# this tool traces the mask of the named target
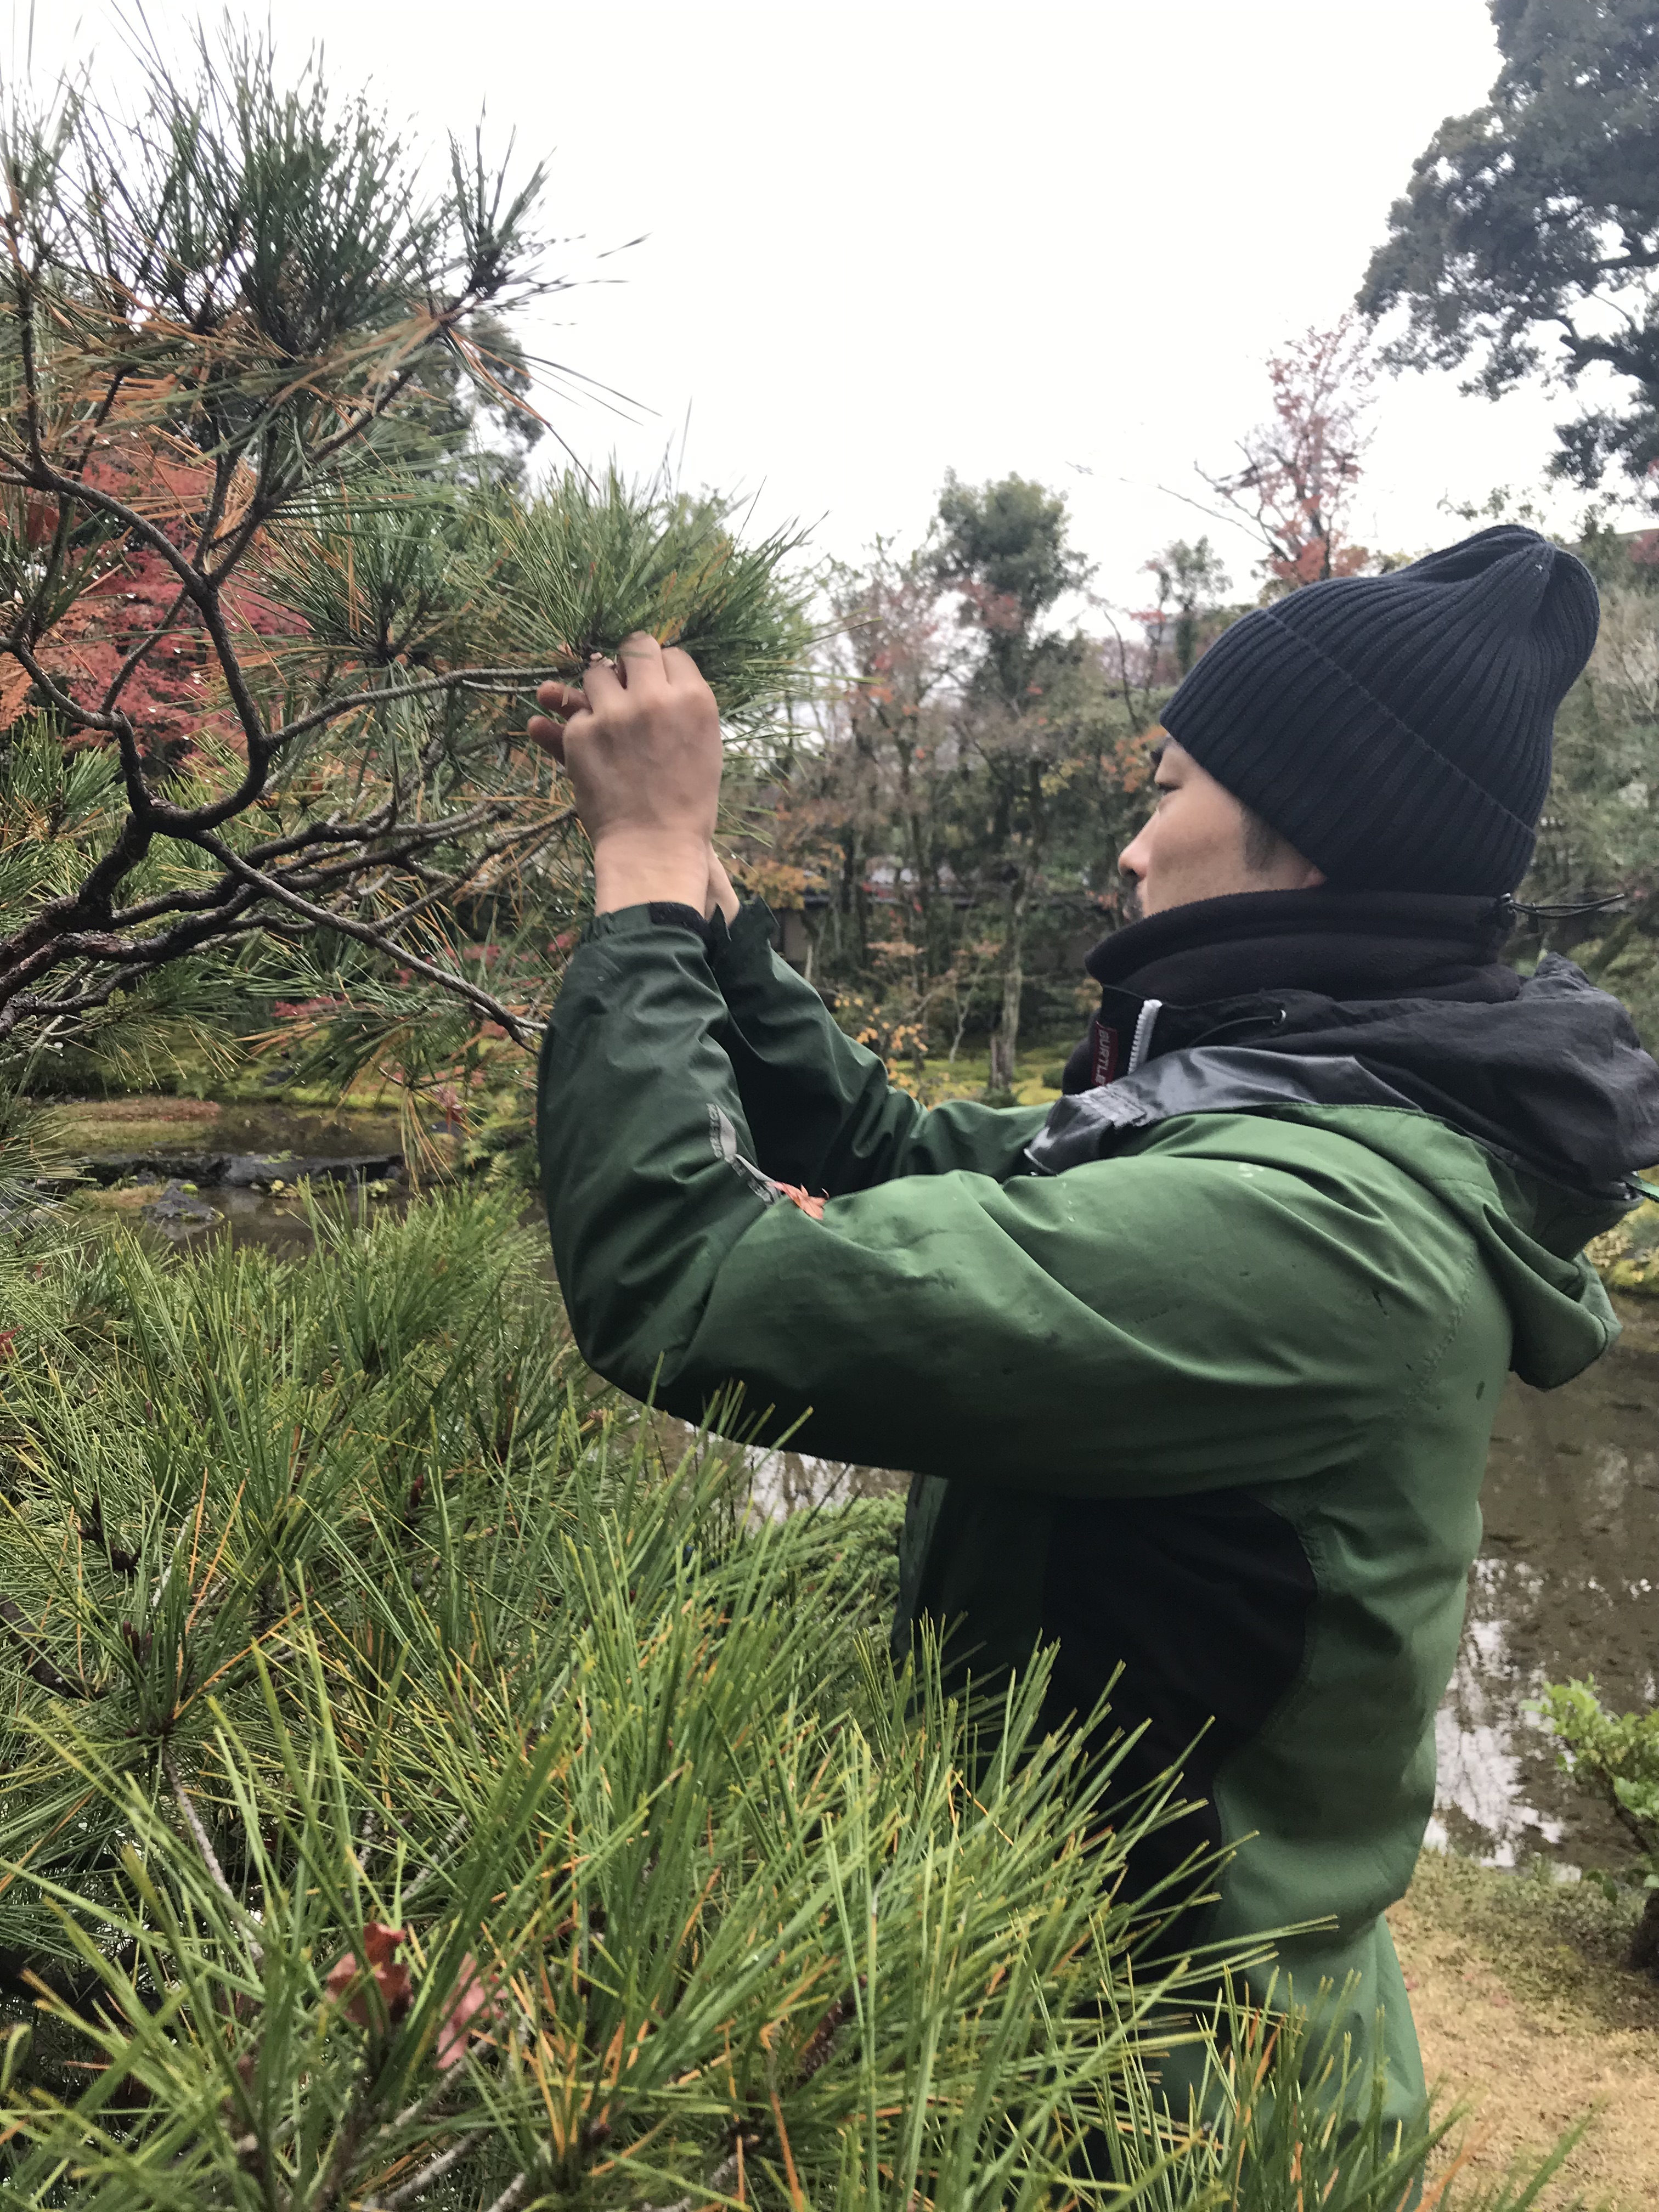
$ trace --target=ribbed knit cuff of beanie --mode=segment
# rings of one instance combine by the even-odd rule
[[[1197,762],[1340,887],[1499,894],[1513,890],[1527,871],[1549,781],[1554,712],[1593,649],[1600,617],[1595,584],[1580,561],[1533,532],[1502,525],[1384,576],[1335,580],[1296,590],[1222,632],[1164,708],[1163,726]]]

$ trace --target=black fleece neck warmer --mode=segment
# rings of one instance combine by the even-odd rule
[[[1620,1197],[1632,1174],[1659,1164],[1659,1073],[1620,1005],[1565,959],[1547,953],[1524,981],[1498,958],[1512,913],[1506,898],[1333,890],[1243,895],[1179,908],[1121,931],[1097,948],[1087,963],[1102,985],[1102,1009],[1067,1066],[1065,1091],[1030,1156],[1048,1173],[1111,1148],[1123,1133],[1177,1111],[1269,1110],[1273,1099],[1403,1106],[1444,1121],[1498,1157],[1577,1192]]]
[[[1492,897],[1323,889],[1241,894],[1176,907],[1115,933],[1092,950],[1085,964],[1102,987],[1102,1008],[1067,1061],[1062,1089],[1070,1094],[1109,1083],[1158,1054],[1203,1043],[1279,1042],[1310,998],[1347,1003],[1407,999],[1491,1004],[1515,998],[1521,980],[1498,957],[1514,920],[1508,901]]]

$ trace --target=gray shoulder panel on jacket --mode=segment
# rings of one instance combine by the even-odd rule
[[[1046,1125],[1027,1148],[1026,1157],[1039,1173],[1056,1174],[1108,1153],[1123,1137],[1183,1114],[1268,1111],[1283,1105],[1382,1106],[1418,1113],[1423,1109],[1412,1099],[1353,1057],[1301,1055],[1229,1047],[1200,1047],[1165,1055],[1110,1085],[1065,1097],[1054,1103]]]

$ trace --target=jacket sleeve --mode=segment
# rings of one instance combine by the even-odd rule
[[[722,1036],[760,1166],[780,1181],[834,1196],[863,1189],[892,1177],[969,1169],[1001,1178],[1016,1170],[1024,1146],[1043,1121],[1042,1109],[1000,1109],[958,1100],[928,1111],[889,1079],[883,1060],[843,1033],[817,994],[772,949],[772,915],[757,902],[744,905],[729,930],[718,915],[710,928],[709,971],[726,1003],[730,1021]]]
[[[1347,1138],[1329,1137],[1340,1164],[1298,1167],[1310,1133],[1251,1116],[1237,1157],[1144,1152],[1047,1176],[996,1177],[962,1169],[898,1176],[829,1200],[819,1219],[789,1201],[761,1171],[723,1035],[728,1012],[694,931],[653,923],[642,907],[603,918],[571,963],[543,1054],[539,1137],[556,1263],[578,1343],[592,1366],[623,1389],[697,1421],[733,1382],[745,1393],[740,1431],[841,1458],[1061,1495],[1173,1493],[1316,1473],[1347,1455],[1356,1434],[1398,1418],[1402,1392],[1423,1386],[1470,1295],[1474,1244],[1398,1220],[1395,1184],[1381,1192],[1349,1165],[1371,1157]]]

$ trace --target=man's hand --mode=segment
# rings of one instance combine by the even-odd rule
[[[538,703],[559,720],[532,717],[527,734],[566,766],[574,788],[576,807],[593,847],[597,913],[654,901],[679,902],[708,913],[714,884],[712,847],[721,768],[719,713],[713,695],[689,654],[637,632],[624,641],[614,665],[596,659],[586,670],[580,690],[550,682],[538,690]]]

